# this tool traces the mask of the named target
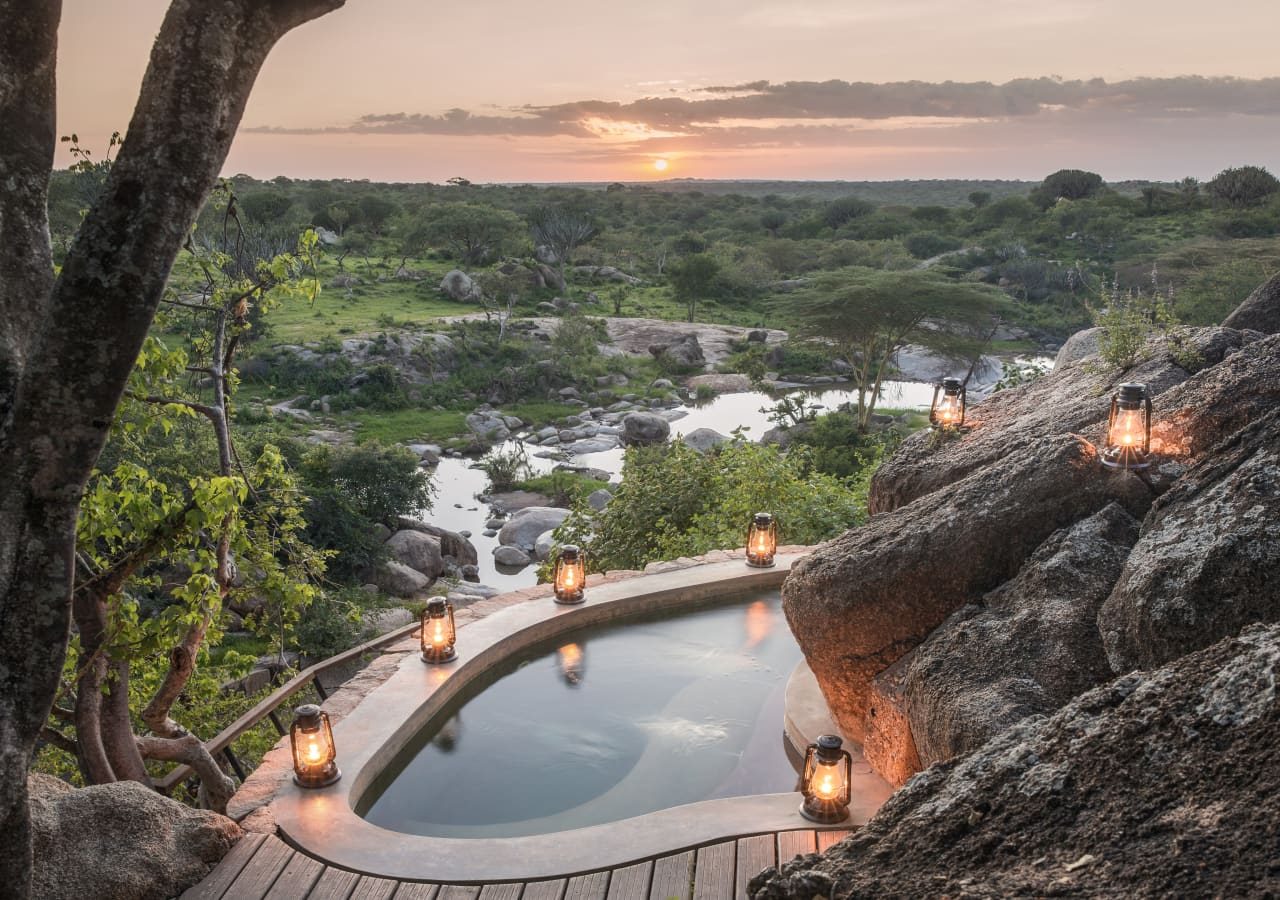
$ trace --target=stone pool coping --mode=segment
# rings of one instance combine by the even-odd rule
[[[592,827],[535,836],[486,839],[437,838],[399,833],[375,826],[356,815],[354,807],[379,775],[423,726],[470,683],[496,663],[537,644],[578,629],[656,611],[670,610],[728,594],[778,587],[794,562],[808,553],[810,548],[780,548],[775,569],[750,569],[743,564],[740,551],[714,554],[715,563],[686,559],[650,566],[641,577],[589,580],[586,603],[575,607],[554,606],[546,586],[518,592],[521,596],[482,618],[459,623],[458,661],[448,666],[425,666],[410,647],[399,645],[382,668],[392,668],[391,675],[361,698],[333,728],[344,778],[329,788],[304,791],[286,780],[277,781],[270,813],[284,837],[301,850],[334,865],[381,877],[456,882],[503,881],[558,877],[634,862],[683,848],[743,834],[815,827],[798,813],[800,794],[788,793],[705,801]],[[856,798],[851,819],[836,827],[864,824],[877,806]]]

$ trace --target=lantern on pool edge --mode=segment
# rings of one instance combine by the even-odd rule
[[[930,414],[930,421],[933,427],[943,429],[958,429],[963,426],[965,415],[966,389],[959,378],[943,378],[943,382],[935,387]]]
[[[575,545],[565,545],[561,549],[555,565],[553,579],[555,602],[566,605],[581,603],[585,597],[584,589],[585,577],[585,554]]]
[[[804,798],[800,811],[804,817],[816,822],[828,824],[842,821],[848,817],[851,794],[851,754],[843,750],[841,738],[835,735],[821,735],[814,744],[807,747],[801,785],[801,791]]]
[[[1111,402],[1106,445],[1101,456],[1102,463],[1110,468],[1127,469],[1146,469],[1149,465],[1150,442],[1151,402],[1144,383],[1126,383],[1120,385]]]
[[[753,518],[747,534],[746,555],[747,565],[754,567],[773,567],[777,547],[778,533],[777,522],[770,513],[757,513]]]
[[[443,598],[436,597],[429,600],[422,618],[421,645],[422,658],[425,662],[435,664],[445,663],[456,659],[455,643],[457,639],[452,605]]]
[[[335,763],[336,751],[329,716],[316,705],[308,704],[297,708],[290,731],[295,783],[304,788],[319,788],[334,784],[340,779],[341,773]]]

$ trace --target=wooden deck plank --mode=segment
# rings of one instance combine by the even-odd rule
[[[650,900],[689,900],[692,893],[693,870],[695,858],[694,850],[655,860],[650,893]]]
[[[442,885],[437,896],[437,900],[476,900],[480,892],[480,885]]]
[[[801,830],[778,833],[778,864],[786,863],[798,855],[816,852],[816,833],[812,830]]]
[[[350,897],[350,900],[391,900],[399,885],[396,881],[366,875],[361,877]]]
[[[269,834],[261,846],[227,890],[225,896],[231,900],[261,900],[271,888],[276,880],[293,856],[295,851],[281,840]]]
[[[480,893],[479,900],[519,900],[524,886],[522,883],[491,883],[483,886]],[[400,900],[399,896],[395,900]]]
[[[647,900],[654,866],[652,860],[638,864],[614,870],[610,878],[607,900]]]
[[[826,851],[829,847],[851,834],[852,830],[827,830],[817,832],[817,852],[822,853]]]
[[[266,895],[266,900],[305,900],[325,869],[324,863],[299,852],[295,852]]]
[[[526,884],[522,896],[522,900],[560,900],[566,885],[566,879],[532,882]]]
[[[351,871],[327,867],[318,879],[307,900],[348,900],[361,876]]]
[[[563,900],[605,900],[607,894],[610,877],[610,870],[604,870],[597,872],[573,877],[568,880]]]
[[[737,843],[737,855],[734,896],[740,900],[747,896],[747,885],[751,878],[764,869],[776,864],[776,836],[771,833],[739,839]]]
[[[693,900],[733,900],[736,851],[736,842],[729,841],[698,848],[694,873]]]
[[[402,882],[395,893],[395,900],[435,900],[439,890],[439,885],[413,882]],[[509,900],[518,900],[518,895]]]
[[[185,891],[180,900],[219,900],[267,838],[265,834],[248,834],[242,837],[202,881]]]

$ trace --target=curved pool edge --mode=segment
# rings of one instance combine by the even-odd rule
[[[458,638],[459,661],[449,666],[426,666],[413,654],[407,654],[390,677],[333,727],[343,779],[326,789],[303,790],[288,782],[281,786],[272,804],[276,824],[286,839],[304,852],[338,866],[381,877],[470,882],[553,877],[619,865],[724,838],[753,833],[815,827],[799,815],[799,794],[776,794],[703,801],[597,826],[536,836],[483,839],[438,838],[394,832],[368,823],[354,812],[356,805],[407,742],[474,679],[502,659],[568,632],[650,612],[671,610],[736,593],[777,587],[806,551],[780,554],[774,569],[750,569],[739,559],[648,574],[591,588],[583,606],[558,608],[549,598],[527,600],[460,627]],[[852,819],[836,827],[862,824],[875,809],[854,807]]]

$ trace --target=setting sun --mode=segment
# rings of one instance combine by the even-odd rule
[[[668,160],[663,158],[659,158],[654,161],[653,166],[656,171],[661,172],[665,172],[669,166]]]

